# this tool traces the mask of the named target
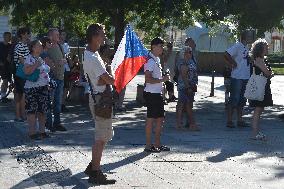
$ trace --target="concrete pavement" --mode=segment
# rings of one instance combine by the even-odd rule
[[[284,167],[283,163],[284,153],[284,122],[276,118],[280,111],[284,111],[283,100],[284,95],[280,93],[283,86],[284,77],[278,76],[272,79],[272,89],[276,106],[266,109],[261,124],[263,131],[268,137],[268,142],[257,142],[249,140],[250,128],[240,129],[226,129],[225,122],[223,80],[220,76],[215,79],[216,85],[215,97],[208,97],[210,92],[210,76],[201,76],[194,108],[197,121],[201,126],[202,132],[175,131],[174,127],[175,121],[175,102],[166,106],[167,113],[163,138],[163,142],[172,148],[172,152],[165,152],[157,154],[148,154],[143,152],[145,141],[144,133],[145,107],[140,107],[135,103],[136,87],[138,83],[142,84],[144,80],[143,76],[137,76],[130,84],[127,89],[126,96],[127,112],[118,114],[118,118],[114,120],[115,136],[106,149],[103,158],[103,169],[108,173],[108,177],[117,179],[117,184],[109,186],[93,186],[88,183],[83,171],[91,159],[91,147],[93,140],[93,124],[87,106],[69,104],[70,113],[63,114],[63,124],[68,128],[67,132],[51,134],[51,138],[37,142],[30,141],[26,136],[26,124],[13,122],[14,117],[12,104],[0,104],[0,189],[11,188],[15,189],[22,188],[115,188],[119,189],[130,188],[203,188],[222,188],[226,189],[237,188],[284,188]],[[250,121],[251,117],[251,108],[246,108],[245,120]]]

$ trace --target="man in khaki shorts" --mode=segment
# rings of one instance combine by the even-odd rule
[[[96,102],[99,100],[100,95],[96,95],[104,92],[106,88],[106,85],[114,85],[114,79],[111,74],[109,67],[106,67],[98,51],[101,45],[104,44],[105,39],[105,35],[103,26],[99,24],[91,24],[88,28],[86,32],[86,36],[88,45],[84,53],[84,57],[83,66],[85,73],[89,79],[91,86],[93,95],[94,94]],[[95,115],[94,106],[94,101],[91,95],[89,99],[90,108],[95,124],[95,140],[94,144],[92,148],[92,160],[84,172],[89,176],[89,182],[95,184],[103,185],[108,184],[113,184],[117,181],[107,179],[105,173],[104,175],[100,169],[100,164],[103,150],[107,142],[111,140],[113,136],[112,119],[103,118]]]

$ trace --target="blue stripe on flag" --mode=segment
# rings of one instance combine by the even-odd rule
[[[139,39],[135,32],[132,31],[132,30],[129,25],[127,28],[126,35],[126,40],[125,51],[126,53],[125,58],[132,58],[140,56],[148,56],[148,50],[147,50]]]

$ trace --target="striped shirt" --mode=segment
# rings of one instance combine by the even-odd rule
[[[17,67],[20,63],[20,57],[26,58],[29,54],[30,53],[28,45],[21,42],[20,42],[15,46],[14,53],[14,62]]]

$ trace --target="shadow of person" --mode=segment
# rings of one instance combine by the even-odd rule
[[[35,174],[27,179],[24,180],[12,187],[11,189],[19,189],[28,188],[36,186],[43,187],[53,187],[51,188],[58,186],[73,186],[73,188],[89,188],[84,183],[80,181],[80,179],[86,176],[82,173],[77,174],[72,176],[72,173],[70,169],[64,169],[66,170],[56,171],[42,171],[38,173]]]
[[[150,153],[142,152],[140,152],[140,153],[133,155],[119,161],[113,163],[105,164],[102,166],[102,168],[105,172],[109,172],[114,170],[120,167],[122,167],[129,164],[133,163],[146,157],[150,155]]]

